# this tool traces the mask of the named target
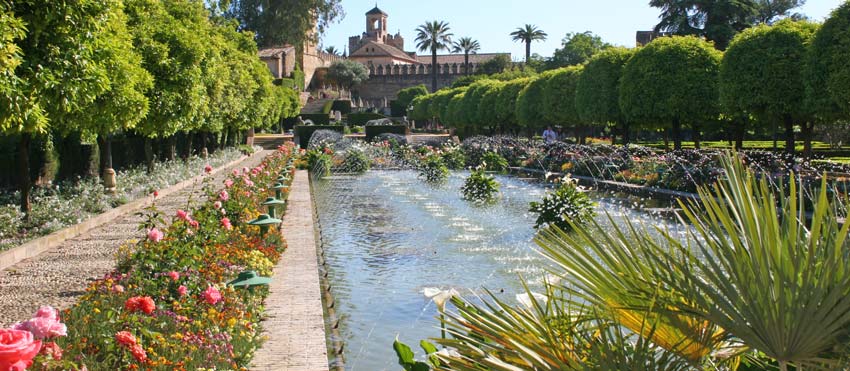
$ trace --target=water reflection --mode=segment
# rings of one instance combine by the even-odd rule
[[[545,274],[544,263],[535,251],[533,241],[535,215],[528,213],[528,203],[541,199],[547,189],[542,185],[511,177],[497,176],[502,192],[499,203],[488,207],[476,207],[462,200],[459,190],[467,173],[453,173],[444,186],[431,187],[422,182],[413,171],[372,171],[359,177],[335,176],[314,182],[316,202],[337,312],[344,317],[339,326],[346,348],[346,369],[370,371],[399,369],[391,345],[397,334],[403,342],[414,345],[422,339],[439,336],[436,307],[420,293],[424,287],[456,288],[463,296],[482,294],[485,287],[507,301],[523,290],[517,276],[521,275],[534,286],[539,285]],[[600,222],[609,223],[603,213],[608,212],[617,219],[624,217],[654,225],[676,229],[659,214],[637,211],[642,208],[665,209],[669,204],[618,195],[594,194],[600,213]]]

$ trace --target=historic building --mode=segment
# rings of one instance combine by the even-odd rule
[[[432,66],[432,55],[419,55],[414,51],[405,51],[405,41],[399,32],[392,34],[388,31],[388,14],[377,7],[366,13],[366,29],[361,35],[350,37],[348,45],[349,53],[348,58],[366,66],[370,72],[370,79],[354,89],[362,99],[387,101],[394,99],[400,89],[425,83],[430,89],[430,78],[432,69],[437,68],[439,87],[447,86],[463,75],[474,73],[480,64],[503,54],[510,60],[510,53],[481,53],[469,55],[469,67],[464,67],[464,54],[438,54],[436,66]]]

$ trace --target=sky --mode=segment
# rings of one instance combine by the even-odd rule
[[[648,6],[649,0],[486,0],[383,0],[376,4],[390,16],[387,21],[388,29],[393,35],[399,30],[405,39],[406,51],[414,51],[415,28],[426,21],[436,20],[447,21],[455,38],[467,36],[479,41],[482,47],[480,53],[497,52],[510,52],[515,60],[523,60],[525,51],[523,44],[513,42],[509,34],[517,28],[529,23],[537,26],[549,34],[548,41],[532,43],[532,53],[537,53],[545,57],[552,55],[555,49],[560,47],[566,33],[590,31],[602,37],[606,42],[617,45],[631,47],[635,46],[635,30],[651,30],[658,21],[659,9]],[[365,13],[376,5],[375,0],[342,0],[345,17],[330,26],[322,40],[322,46],[334,46],[341,51],[348,45],[348,37],[358,35],[366,30]],[[796,10],[820,22],[845,0],[808,0],[804,6]]]

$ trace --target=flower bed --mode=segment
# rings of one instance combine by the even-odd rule
[[[179,210],[175,216],[161,215],[154,205],[145,210],[146,218],[141,228],[147,230],[147,238],[123,247],[115,272],[91,284],[75,306],[60,313],[67,328],[67,336],[47,336],[37,331],[30,332],[35,337],[23,338],[11,329],[9,337],[0,332],[0,355],[7,337],[13,343],[22,364],[36,342],[41,349],[32,366],[34,370],[116,370],[120,369],[169,370],[240,369],[246,367],[261,341],[258,326],[267,290],[264,286],[248,289],[237,289],[225,283],[249,269],[268,276],[285,247],[283,237],[275,230],[264,235],[248,221],[265,212],[262,202],[275,191],[271,188],[282,171],[289,173],[288,179],[292,179],[292,146],[281,148],[253,169],[235,170],[222,187],[207,180],[204,185],[209,200],[197,209],[189,211]],[[5,365],[0,357],[0,370]]]
[[[28,221],[24,221],[18,205],[19,192],[0,193],[0,251],[19,245],[33,239],[81,222],[90,217],[149,194],[154,190],[170,186],[192,177],[207,164],[216,167],[226,164],[241,157],[242,153],[237,148],[229,148],[217,152],[205,159],[198,157],[192,157],[187,161],[179,160],[157,163],[153,172],[148,174],[143,165],[120,171],[116,176],[118,180],[116,195],[106,194],[98,178],[81,179],[75,182],[65,182],[49,187],[36,188],[33,192],[33,208]]]

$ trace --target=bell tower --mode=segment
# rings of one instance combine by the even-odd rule
[[[388,34],[387,29],[387,22],[388,14],[379,9],[376,4],[375,8],[366,13],[366,19],[367,23],[366,28],[366,33],[368,38],[379,43],[386,43]]]

